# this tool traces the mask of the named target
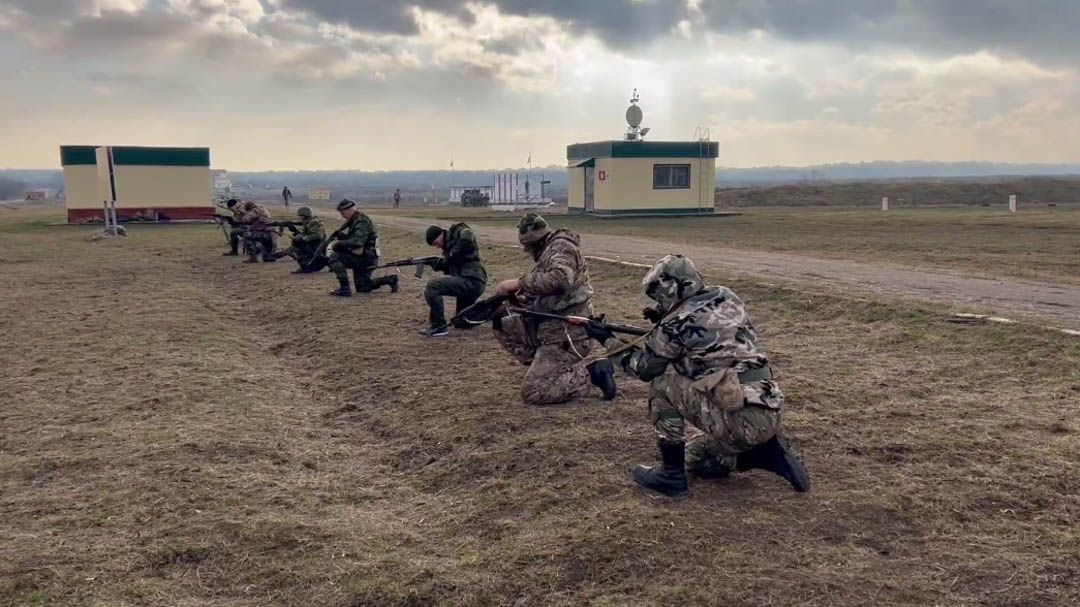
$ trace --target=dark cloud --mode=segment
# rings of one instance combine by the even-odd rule
[[[566,24],[574,34],[594,34],[611,47],[628,48],[667,36],[679,21],[703,19],[704,26],[713,31],[738,34],[757,28],[785,40],[833,44],[855,49],[906,48],[919,53],[944,54],[988,50],[1042,61],[1075,63],[1080,53],[1080,0],[700,0],[700,13],[688,9],[686,0],[482,0],[478,3],[496,5],[503,14],[550,17]],[[407,35],[418,33],[412,12],[415,7],[436,11],[470,22],[472,15],[467,9],[468,0],[281,0],[281,6],[325,22],[342,23],[361,31]],[[5,6],[34,17],[38,23],[77,17],[80,4],[74,0],[0,0],[0,10]],[[131,16],[132,28],[141,20],[154,20],[161,11],[149,10]]]
[[[678,22],[688,16],[685,0],[494,0],[485,3],[497,6],[502,13],[519,16],[549,17],[567,23],[577,33],[593,33],[614,47],[626,47],[641,42],[647,42],[670,31]],[[410,12],[414,7],[446,13],[468,21],[471,17],[465,0],[414,0],[402,2],[371,0],[283,0],[284,7],[302,10],[320,19],[345,24],[363,31],[405,34],[416,33],[417,27]]]
[[[333,23],[342,23],[361,31],[377,33],[411,34],[417,32],[417,27],[411,12],[414,6],[446,13],[464,14],[464,2],[460,0],[414,0],[405,2],[373,0],[282,0],[282,7],[303,11],[321,20]]]
[[[707,27],[714,31],[737,32],[755,29],[766,31],[782,39],[831,43],[856,49],[887,47],[904,48],[923,53],[965,53],[988,50],[1040,60],[1074,63],[1080,54],[1080,2],[1073,0],[836,0],[828,2],[770,2],[763,0],[703,0],[702,9]]]

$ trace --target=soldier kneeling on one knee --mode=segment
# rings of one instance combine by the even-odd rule
[[[429,281],[425,288],[424,296],[429,308],[429,328],[420,332],[422,336],[435,337],[447,335],[448,327],[444,312],[443,297],[456,297],[455,312],[460,312],[477,301],[486,288],[487,274],[481,258],[477,240],[471,228],[466,223],[457,223],[446,229],[433,225],[428,228],[425,235],[427,244],[442,251],[442,258],[432,266],[434,270],[442,272],[447,275]],[[468,323],[459,323],[454,326],[461,329],[472,328]]]
[[[299,268],[291,273],[302,274],[318,272],[327,266],[327,259],[321,250],[321,244],[326,237],[325,228],[321,220],[313,214],[312,209],[306,205],[297,209],[296,214],[301,223],[297,226],[291,239],[291,246],[275,254],[275,260],[287,256],[297,261]]]
[[[657,303],[645,311],[646,318],[656,323],[651,332],[640,341],[624,344],[604,330],[590,329],[590,336],[608,345],[609,354],[629,374],[649,383],[649,411],[663,464],[656,466],[638,466],[632,477],[641,486],[668,495],[680,495],[688,491],[687,470],[700,478],[722,478],[736,470],[762,469],[783,476],[797,492],[807,491],[811,483],[806,471],[781,434],[781,413],[785,398],[772,377],[769,362],[740,297],[724,286],[707,287],[691,259],[671,254],[658,261],[643,279],[646,295]],[[689,423],[703,432],[686,441],[685,423]]]
[[[377,233],[374,225],[368,216],[357,209],[355,203],[348,199],[343,199],[336,207],[345,222],[337,232],[337,239],[332,245],[329,257],[329,266],[339,281],[339,288],[329,293],[333,295],[347,297],[351,296],[348,274],[348,269],[353,269],[355,288],[358,293],[369,292],[384,286],[389,286],[392,292],[398,292],[398,278],[395,274],[372,279],[372,273],[378,262],[379,255]]]

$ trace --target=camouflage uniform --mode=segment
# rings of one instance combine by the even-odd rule
[[[456,298],[456,311],[460,311],[476,302],[486,288],[487,274],[481,258],[478,244],[474,234],[466,223],[457,223],[444,231],[443,254],[442,259],[434,266],[435,270],[443,272],[446,276],[436,278],[428,282],[425,288],[424,297],[430,309],[429,319],[431,327],[439,327],[447,325],[444,313],[443,297],[451,296]]]
[[[348,268],[353,269],[356,292],[369,292],[382,286],[397,282],[395,277],[383,277],[372,279],[372,270],[377,266],[379,256],[377,231],[367,215],[358,210],[340,229],[332,251],[329,256],[329,266],[340,282],[348,283]]]
[[[656,313],[663,315],[659,322],[640,343],[640,347],[627,350],[620,361],[626,372],[650,383],[649,398],[649,416],[659,443],[676,444],[686,443],[686,467],[699,475],[723,475],[735,468],[736,456],[768,441],[779,432],[784,397],[768,370],[768,360],[741,299],[727,287],[706,287],[690,260],[677,256],[668,256],[655,266],[643,282],[650,287],[649,296],[658,302]],[[686,421],[701,431],[686,442]]]
[[[272,228],[266,225],[273,220],[265,207],[253,202],[247,202],[242,205],[243,209],[240,220],[245,224],[246,231],[243,235],[245,251],[249,256],[249,261],[256,261],[256,256],[261,253],[263,261],[275,261],[274,253],[277,237]]]
[[[526,404],[537,405],[561,403],[583,396],[590,390],[591,383],[588,370],[582,360],[591,350],[591,341],[582,328],[554,321],[540,322],[511,314],[498,319],[493,325],[495,335],[502,346],[523,364],[529,366],[522,384],[522,399]],[[536,261],[535,267],[520,279],[525,307],[532,310],[563,315],[592,316],[591,300],[593,292],[589,279],[588,267],[580,251],[578,235],[563,229],[551,231],[542,217],[530,212],[519,224],[519,239]]]
[[[301,269],[313,272],[323,269],[327,262],[322,254],[318,260],[313,259],[326,236],[324,224],[319,217],[309,216],[304,218],[291,240],[291,246],[279,252],[276,257],[290,256],[294,258],[298,263]]]
[[[229,239],[231,254],[238,254],[241,241],[247,229],[242,223],[244,215],[244,210],[243,205],[236,203],[231,206],[229,210],[232,214],[233,221],[230,223],[229,234]]]

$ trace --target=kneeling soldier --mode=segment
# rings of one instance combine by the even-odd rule
[[[357,209],[354,202],[344,198],[336,207],[345,222],[339,230],[337,239],[332,246],[332,252],[329,256],[329,265],[339,281],[339,288],[329,293],[333,295],[347,297],[351,296],[348,274],[349,267],[353,270],[356,293],[370,292],[385,285],[390,287],[392,292],[398,292],[398,277],[394,275],[371,279],[372,271],[377,264],[379,255],[377,234],[374,226],[368,216]]]
[[[686,469],[700,478],[722,478],[734,470],[764,469],[784,477],[796,491],[808,491],[810,484],[807,472],[780,433],[783,395],[772,376],[766,356],[742,301],[728,287],[707,287],[691,259],[671,254],[657,262],[643,280],[647,296],[656,301],[656,307],[646,309],[646,317],[658,323],[647,336],[627,347],[610,335],[593,331],[589,334],[607,344],[625,372],[650,383],[649,410],[662,460],[662,466],[638,466],[632,478],[643,487],[669,495],[680,495],[687,491]],[[704,433],[685,442],[686,421]]]
[[[324,226],[321,220],[313,215],[311,208],[307,206],[302,206],[295,211],[302,224],[294,232],[290,247],[275,254],[275,258],[289,256],[297,261],[299,268],[291,273],[297,274],[318,272],[326,266],[326,258],[320,251],[320,246],[326,235]]]
[[[274,255],[276,244],[276,234],[268,224],[272,221],[271,215],[265,207],[249,200],[241,205],[243,213],[241,220],[245,225],[246,231],[243,238],[245,251],[249,257],[243,263],[257,263],[260,254],[263,262],[273,262],[277,259]]]
[[[540,405],[561,403],[587,395],[594,385],[600,389],[605,400],[612,400],[617,395],[611,360],[603,359],[588,365],[583,360],[591,348],[591,341],[583,328],[554,321],[539,321],[509,313],[504,309],[492,318],[492,326],[496,337],[502,346],[523,364],[529,366],[520,391],[525,404]],[[536,263],[532,270],[519,279],[506,280],[498,285],[497,295],[518,294],[522,306],[533,311],[565,315],[592,316],[591,297],[593,293],[586,262],[580,251],[578,235],[563,229],[552,231],[543,217],[531,211],[518,224],[518,240]]]
[[[223,254],[227,256],[238,256],[240,243],[246,231],[246,227],[243,224],[244,208],[237,199],[233,198],[227,201],[226,206],[232,214],[232,219],[228,235],[230,250]]]
[[[482,262],[476,237],[467,224],[459,223],[444,229],[438,226],[431,226],[427,229],[425,237],[427,244],[442,251],[442,259],[433,266],[434,270],[444,272],[446,276],[430,280],[425,288],[424,297],[430,309],[428,330],[421,331],[421,335],[431,337],[446,336],[448,328],[444,313],[443,297],[451,296],[456,298],[455,312],[459,312],[475,303],[484,292],[487,280],[486,270]],[[460,324],[457,328],[470,328],[469,324]]]

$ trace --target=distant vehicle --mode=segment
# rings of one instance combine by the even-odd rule
[[[490,203],[490,196],[485,192],[483,192],[479,189],[465,189],[460,197],[460,201],[463,207],[487,207]]]

